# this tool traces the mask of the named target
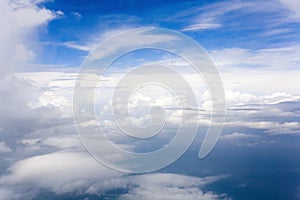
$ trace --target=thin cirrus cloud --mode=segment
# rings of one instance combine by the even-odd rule
[[[181,31],[198,31],[210,29],[218,29],[222,28],[229,29],[241,29],[240,23],[243,23],[243,19],[248,25],[247,18],[240,19],[239,17],[243,13],[256,14],[260,15],[260,17],[266,19],[258,23],[266,25],[266,29],[270,28],[269,32],[268,30],[269,36],[272,35],[288,32],[286,28],[279,29],[276,31],[272,30],[274,26],[278,26],[299,20],[299,6],[300,8],[299,2],[290,0],[282,0],[278,1],[270,1],[266,2],[256,1],[233,1],[219,2],[211,4],[198,8],[196,7],[192,9],[192,13],[197,13],[191,16],[190,24],[186,25]],[[276,18],[276,22],[272,20]],[[261,6],[256,6],[259,4]]]
[[[223,25],[216,23],[200,23],[196,24],[193,24],[183,29],[183,31],[193,31],[198,30],[213,29],[219,28]]]
[[[227,2],[229,3],[220,2],[222,3],[216,3],[211,5],[205,6],[199,9],[198,8],[194,8],[199,14],[195,14],[197,15],[192,18],[194,18],[192,23],[181,30],[185,31],[193,31],[209,29],[215,29],[219,28],[223,26],[222,22],[225,14],[244,8],[249,5],[247,4],[249,3],[236,2],[238,3]]]

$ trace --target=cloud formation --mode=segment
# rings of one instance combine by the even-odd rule
[[[215,193],[211,191],[204,192],[201,188],[206,185],[210,183],[214,182],[226,177],[227,176],[220,176],[203,178],[199,178],[193,177],[174,174],[152,174],[146,175],[138,176],[131,178],[130,184],[135,185],[129,190],[128,194],[123,195],[118,199],[131,200],[136,200],[140,199],[151,200],[179,200],[183,199],[188,200],[193,200],[197,199],[209,200],[228,199],[224,193],[220,195]]]
[[[0,36],[0,41],[1,45],[0,50],[0,78],[9,72],[12,72],[12,68],[17,65],[20,65],[20,62],[28,61],[34,58],[35,54],[30,45],[29,45],[32,41],[31,34],[37,30],[37,28],[48,23],[48,22],[56,17],[56,14],[52,11],[48,9],[39,7],[40,6],[36,5],[42,1],[20,0],[14,1],[4,0],[0,2],[1,11],[0,16],[0,25],[1,29]]]

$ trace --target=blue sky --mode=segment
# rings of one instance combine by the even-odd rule
[[[2,0],[0,4],[0,45],[0,199],[78,199],[82,200],[103,199],[133,200],[138,199],[207,199],[211,200],[226,199],[300,199],[300,111],[299,79],[300,75],[300,2],[293,0],[248,1],[239,0],[193,1],[120,1],[14,0]],[[181,124],[182,110],[196,117],[189,118],[186,123],[188,128],[199,125],[196,139],[180,159],[165,168],[150,173],[134,174],[116,171],[96,161],[86,150],[80,140],[75,124],[73,103],[76,80],[81,65],[94,49],[103,55],[118,52],[122,46],[129,47],[133,44],[146,45],[172,42],[172,38],[160,33],[147,40],[143,39],[144,31],[138,31],[103,50],[98,45],[118,34],[137,28],[147,27],[167,28],[185,34],[200,44],[213,62],[223,82],[226,99],[226,118],[221,136],[214,149],[203,159],[198,159],[198,152],[208,127],[213,123],[210,118],[213,101],[204,81],[190,64],[177,55],[160,50],[145,49],[125,54],[112,64],[103,76],[95,92],[96,119],[83,121],[86,133],[91,134],[100,127],[108,138],[126,151],[139,153],[153,151],[168,145],[169,141],[176,136],[176,131]],[[120,120],[120,126],[134,123],[138,127],[142,127],[162,117],[161,113],[150,112],[151,107],[163,107],[166,127],[160,134],[149,139],[129,138],[123,134],[112,113],[112,99],[119,82],[134,69],[153,63],[171,67],[186,81],[196,98],[197,108],[182,107],[179,96],[158,85],[140,88],[132,93],[126,108],[131,113]],[[127,157],[118,155],[100,139],[99,145],[113,162],[126,163]],[[159,75],[166,81],[171,80],[176,88],[183,86],[170,74]],[[124,104],[116,99],[116,111],[122,111]],[[94,73],[86,75],[91,80],[98,80]],[[147,72],[138,78],[145,78],[155,72]],[[191,57],[197,56],[197,52],[188,51]]]
[[[39,40],[42,45],[42,50],[38,58],[41,63],[53,64],[54,59],[56,64],[79,65],[85,53],[77,49],[86,50],[95,46],[100,40],[101,35],[114,34],[126,29],[148,26],[163,27],[181,31],[195,39],[208,50],[224,48],[231,48],[236,47],[250,49],[260,49],[280,47],[297,43],[299,39],[297,32],[299,29],[299,14],[294,10],[290,10],[289,3],[272,1],[268,2],[222,1],[191,1],[183,2],[179,1],[149,2],[116,2],[112,4],[107,2],[76,2],[71,4],[64,1],[52,1],[41,4],[54,11],[62,11],[61,15],[44,27],[40,36]],[[66,48],[72,46],[66,44],[72,44],[81,45],[74,49]],[[73,63],[69,61],[74,59]]]

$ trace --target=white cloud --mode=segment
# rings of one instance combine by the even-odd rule
[[[72,136],[55,137],[51,137],[47,138],[41,142],[41,144],[55,147],[61,149],[68,149],[76,147],[78,148],[82,145],[78,136],[76,134],[75,136],[71,135]]]
[[[1,65],[0,77],[12,71],[12,69],[15,65],[19,65],[20,63],[34,58],[35,54],[31,48],[30,43],[33,41],[32,34],[40,26],[48,23],[48,22],[56,17],[55,13],[45,8],[41,8],[36,5],[42,1],[32,1],[28,0],[18,1],[14,1],[2,0],[0,3],[1,10],[0,17],[0,26],[1,30],[0,35],[0,41],[1,45],[0,50],[0,67]]]
[[[83,38],[89,38],[89,39],[82,42],[74,41],[67,41],[56,45],[62,45],[67,47],[70,48],[88,52],[93,50],[102,42],[116,35],[126,31],[131,30],[128,28],[119,28],[121,29],[110,30],[106,30],[104,33],[103,31],[98,33],[87,35]]]
[[[286,28],[282,28],[280,29],[275,29],[267,31],[262,35],[267,36],[271,36],[278,35],[291,32],[293,30],[291,29]]]
[[[158,200],[179,199],[190,200],[201,199],[210,200],[225,199],[229,200],[226,194],[217,194],[212,191],[203,191],[202,188],[214,182],[218,181],[227,177],[228,176],[219,176],[205,177],[203,178],[177,174],[173,174],[153,173],[154,174],[128,176],[119,178],[115,178],[105,181],[105,183],[97,183],[92,186],[86,191],[91,194],[99,193],[99,188],[101,192],[101,190],[116,189],[120,188],[129,190],[126,194],[121,195],[118,199],[123,200],[136,200],[141,199],[150,200]]]
[[[33,60],[35,58],[36,54],[31,50],[26,47],[22,44],[18,44],[17,46],[16,44],[15,60],[21,62],[27,61],[29,60]]]
[[[16,199],[20,199],[21,195],[26,198],[27,192],[33,188],[36,194],[30,193],[31,197],[37,195],[39,190],[48,190],[60,194],[68,193],[83,194],[90,194],[99,195],[114,189],[128,189],[128,193],[121,196],[120,199],[192,199],[207,199],[211,200],[224,199],[229,199],[223,194],[217,194],[211,191],[204,192],[201,188],[211,183],[227,177],[228,176],[217,176],[201,178],[175,174],[153,174],[126,176],[111,169],[105,167],[94,160],[89,154],[80,152],[55,152],[53,153],[35,156],[16,162],[8,170],[8,174],[0,177],[0,184],[2,188],[7,188],[7,190],[0,190],[0,196],[12,196],[14,194]]]
[[[225,135],[223,135],[222,134],[221,139],[226,140],[237,140],[244,139],[253,138],[257,138],[260,136],[256,135],[248,134],[236,132],[233,133]]]
[[[10,152],[13,150],[4,142],[0,142],[0,153],[5,153]]]
[[[46,23],[51,20],[55,18],[55,14],[53,14],[50,10],[43,8],[39,8],[33,5],[29,7],[20,7],[16,9],[15,10],[12,14],[13,19],[17,27],[21,29],[24,28],[32,28]]]
[[[9,174],[1,177],[0,180],[1,185],[11,186],[28,184],[29,187],[45,188],[58,193],[65,193],[75,191],[80,191],[88,186],[93,182],[120,176],[121,174],[111,169],[105,167],[92,158],[89,154],[85,153],[63,152],[56,152],[54,153],[36,156],[23,160],[19,161],[8,169]]]
[[[183,31],[193,31],[198,30],[213,29],[219,28],[223,25],[216,23],[196,23],[198,24],[193,24],[183,29]]]
[[[154,33],[156,34],[151,33],[152,28],[147,28],[143,29],[136,29],[135,31],[131,31],[127,32],[126,37],[124,34],[123,36],[114,38],[113,42],[107,43],[105,43],[105,47],[103,42],[102,44],[102,48],[96,49],[94,51],[92,55],[87,58],[91,60],[103,58],[113,53],[117,53],[119,51],[123,49],[127,49],[131,47],[136,47],[137,45],[146,46],[151,46],[159,43],[175,41],[177,38],[168,34],[162,33]],[[136,38],[140,38],[137,41]],[[131,41],[135,41],[134,43]]]
[[[137,44],[144,45],[149,45],[169,41],[176,39],[176,38],[167,34],[159,33],[161,34],[150,34],[147,32],[152,30],[149,27],[148,30],[138,29],[134,32],[131,32],[124,37],[118,37],[118,41],[116,40],[105,48],[95,49],[99,44],[119,34],[133,29],[129,28],[124,27],[124,28],[117,29],[89,35],[86,36],[86,38],[91,38],[82,42],[68,41],[57,45],[62,45],[70,48],[77,49],[83,51],[89,51],[94,50],[96,51],[92,54],[98,58],[106,56],[119,50],[123,48],[127,48],[133,46]],[[90,60],[95,58],[89,57]],[[140,40],[136,40],[137,37]],[[131,42],[135,40],[135,43]]]
[[[86,52],[93,50],[96,46],[97,45],[92,43],[90,44],[78,44],[77,42],[67,41],[69,42],[64,42],[63,45],[69,48],[75,49],[83,51],[88,51]]]
[[[59,17],[63,17],[65,15],[63,11],[59,10],[55,12]]]
[[[148,175],[144,175],[131,177],[130,184],[135,185],[129,190],[128,194],[122,195],[119,199],[130,200],[136,200],[140,199],[149,200],[182,200],[180,199],[191,200],[200,199],[207,200],[228,199],[230,198],[226,198],[226,195],[219,195],[211,191],[205,192],[201,190],[201,187],[224,178],[224,176],[214,177],[200,178],[181,175],[175,174],[150,174]]]
[[[300,46],[296,44],[285,47],[277,48],[270,48],[254,50],[238,48],[229,48],[217,50],[213,50],[209,52],[216,65],[220,67],[240,67],[238,68],[245,67],[263,67],[266,69],[292,69],[297,67],[300,61],[300,52],[299,54]]]
[[[265,17],[260,17],[262,20],[253,24],[255,26],[259,24],[263,24],[264,31],[268,30],[269,36],[285,32],[276,28],[281,25],[292,22],[297,22],[300,18],[300,14],[299,10],[300,6],[299,1],[295,0],[282,0],[260,1],[239,1],[233,0],[231,1],[222,1],[214,3],[210,3],[206,5],[203,5],[193,8],[187,12],[183,12],[182,15],[178,15],[178,20],[181,18],[186,20],[185,16],[192,16],[192,20],[181,30],[186,31],[194,31],[206,29],[216,29],[221,27],[232,28],[234,30],[244,28],[243,20],[246,20],[247,20],[248,15],[256,16],[254,15],[265,15]],[[252,26],[246,21],[247,27]]]
[[[280,0],[280,2],[288,8],[292,13],[291,12],[291,17],[298,20],[300,19],[300,1],[296,0]]]
[[[220,73],[222,77],[226,91],[226,98],[228,109],[227,114],[228,126],[242,126],[261,129],[256,119],[259,116],[262,121],[269,121],[268,117],[274,117],[271,121],[276,127],[282,127],[288,125],[276,125],[279,118],[282,119],[280,123],[292,121],[287,117],[292,117],[297,115],[292,111],[285,111],[277,107],[277,104],[283,102],[296,102],[300,100],[298,93],[298,86],[300,71],[296,70],[269,70],[260,68],[253,70],[247,67],[243,68],[230,68],[230,71],[227,67],[222,69]],[[44,72],[42,73],[32,73],[20,74],[17,76],[23,76],[33,81],[34,85],[40,85],[49,89],[44,92],[32,106],[46,106],[50,103],[60,108],[66,117],[72,117],[72,108],[71,103],[74,80],[77,74],[70,72]],[[146,124],[150,120],[149,109],[152,106],[160,106],[167,108],[166,113],[166,118],[169,127],[177,127],[181,121],[181,113],[176,101],[168,91],[159,94],[156,89],[147,90],[134,93],[129,103],[129,111],[131,119],[129,118],[124,119],[124,124],[133,119],[135,124],[141,125]],[[107,129],[116,131],[114,119],[111,113],[111,103],[110,99],[116,85],[124,73],[117,73],[113,70],[112,73],[107,74],[103,83],[103,90],[99,90],[99,93],[96,92],[96,97],[98,118]],[[209,93],[205,88],[199,90],[199,83],[202,82],[201,78],[194,74],[184,70],[179,72],[189,81],[198,99],[200,116],[200,125],[207,126],[210,122],[208,118],[211,108],[211,101]],[[268,133],[278,133],[283,130],[283,133],[297,133],[297,127],[288,130],[285,128],[277,129],[277,132],[269,126],[264,130]],[[241,120],[244,119],[253,119],[253,124]],[[97,125],[96,121],[89,125]],[[263,85],[263,87],[257,87],[257,85]],[[194,120],[189,123],[195,123]]]
[[[71,12],[72,14],[73,15],[78,18],[81,18],[82,16],[80,13],[76,12]]]
[[[288,95],[299,95],[298,88],[300,71],[298,68],[300,61],[300,47],[297,45],[279,48],[263,49],[254,50],[237,48],[225,49],[210,51],[209,53],[212,59],[220,71],[221,76],[225,85],[225,89],[233,92],[225,95],[233,95],[237,92],[240,94],[244,94],[248,93],[256,96],[259,98],[264,95],[272,95],[274,94],[283,96]],[[262,86],[264,87],[257,87]]]
[[[278,134],[299,134],[300,132],[300,123],[298,122],[285,122],[281,123],[273,121],[230,121],[232,122],[228,122],[225,124],[232,127],[236,126],[237,127],[246,127],[256,129],[261,129],[265,131],[267,133],[280,135]]]
[[[237,1],[233,2],[229,1],[227,2],[223,2],[211,4],[197,8],[196,9],[199,14],[195,16],[192,20],[191,24],[187,26],[182,30],[185,31],[194,31],[208,29],[215,29],[219,28],[223,26],[222,22],[225,14],[235,11],[247,8],[252,6],[252,4],[248,2],[243,2]]]

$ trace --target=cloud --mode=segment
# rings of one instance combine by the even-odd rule
[[[194,9],[197,14],[196,15],[192,17],[191,24],[182,29],[184,31],[193,31],[209,29],[216,29],[221,27],[224,25],[223,22],[226,18],[225,15],[233,12],[238,11],[244,10],[252,6],[253,4],[248,2],[234,1],[230,1],[226,2],[221,2],[210,4],[195,8]]]
[[[33,5],[32,5],[28,7],[17,7],[15,11],[12,13],[13,19],[17,27],[24,30],[23,28],[32,28],[46,23],[51,20],[55,18],[55,14],[53,14],[50,10],[43,8],[38,8],[37,6]]]
[[[16,44],[15,60],[21,62],[27,61],[29,60],[33,60],[36,56],[36,54],[31,50],[26,47],[22,44],[18,44],[17,46]]]
[[[70,48],[79,50],[83,51],[87,51],[88,52],[92,50],[96,47],[96,45],[91,43],[92,44],[78,44],[78,42],[68,41],[66,43],[65,41],[62,45],[67,47]]]
[[[59,45],[64,46],[69,48],[78,50],[83,51],[89,52],[95,49],[100,43],[113,36],[128,30],[130,29],[122,28],[119,29],[113,30],[108,30],[104,32],[99,32],[95,34],[91,34],[86,36],[85,38],[89,38],[89,39],[81,42],[79,41],[67,41],[60,43],[56,43],[53,45]]]
[[[291,29],[286,28],[282,28],[280,29],[276,29],[267,31],[262,35],[267,36],[271,36],[278,35],[286,33],[289,33],[293,30]]]
[[[272,135],[287,134],[299,134],[300,132],[300,123],[298,122],[293,121],[289,122],[285,122],[281,123],[273,121],[251,121],[253,122],[245,121],[230,121],[232,122],[227,122],[226,125],[233,127],[245,127],[255,129],[259,129],[263,130],[267,133],[274,134]]]
[[[224,135],[223,136],[222,134],[221,139],[226,140],[237,140],[244,139],[253,138],[257,138],[260,136],[256,135],[247,134],[243,133],[235,132],[230,134]]]
[[[3,189],[5,188],[1,189],[0,190],[0,199],[6,199],[7,200],[16,198],[15,197],[15,196],[12,191],[11,191],[7,189]]]
[[[25,73],[14,76],[7,76],[0,81],[0,94],[2,98],[0,108],[0,152],[4,157],[2,166],[10,166],[7,171],[2,173],[0,180],[0,199],[23,198],[22,195],[28,191],[38,192],[45,189],[61,194],[70,192],[97,195],[110,190],[119,188],[128,190],[127,194],[122,195],[119,199],[225,199],[227,195],[219,194],[202,188],[208,184],[221,178],[219,177],[200,178],[173,174],[150,174],[138,176],[125,176],[100,165],[87,154],[83,150],[72,121],[72,94],[76,73],[71,70],[62,72],[45,72]],[[262,130],[269,134],[299,134],[300,130],[298,105],[300,100],[299,94],[299,45],[295,44],[284,48],[272,48],[255,50],[239,48],[218,49],[210,52],[212,57],[218,65],[225,84],[228,103],[229,107],[227,124],[229,128],[243,127]],[[9,1],[1,1],[0,36],[0,61],[1,69],[0,76],[6,75],[9,67],[35,58],[37,54],[30,44],[30,35],[41,26],[45,25],[55,18],[63,16],[63,11],[53,11],[40,6],[41,0]],[[227,4],[215,4],[214,8],[202,15],[198,15],[196,19],[188,24],[184,30],[191,31],[222,28],[226,24],[222,17],[238,10],[246,8],[248,4],[231,5]],[[180,123],[180,114],[174,101],[168,96],[162,95],[156,98],[149,99],[146,94],[138,94],[133,102],[134,118],[138,124],[142,124],[148,119],[146,107],[155,105],[168,107],[169,116],[168,120],[174,123],[170,126]],[[194,84],[197,94],[202,95],[199,101],[199,108],[183,108],[190,111],[201,110],[201,124],[209,125],[208,115],[211,103],[207,92],[199,89],[199,79],[191,73],[185,71],[185,76]],[[96,38],[100,35],[96,35],[88,42],[67,41],[60,44],[71,48],[90,52],[99,42]],[[109,128],[114,121],[106,115],[106,104],[110,103],[108,93],[102,93],[103,109],[103,123]],[[260,137],[255,135],[236,132],[221,137],[225,140],[240,140]],[[139,34],[116,43],[104,52],[99,52],[98,56],[104,56],[108,53],[118,50],[120,44],[129,45]],[[164,35],[159,35],[138,43],[144,44],[172,40]],[[116,81],[122,74],[111,73],[106,77],[109,81],[104,85],[112,90],[110,83]],[[289,29],[276,29],[265,33],[267,35],[276,35],[294,31]],[[90,127],[98,126],[97,121],[92,121],[85,124]],[[100,36],[101,40],[116,32],[108,32]],[[108,155],[117,159],[122,160],[118,155]],[[132,150],[134,146],[130,143],[127,148]],[[76,17],[80,18],[81,14],[73,13]],[[5,157],[8,152],[10,157]],[[122,144],[128,142],[123,140]]]
[[[211,29],[215,29],[221,27],[221,24],[213,23],[199,23],[197,24],[193,24],[183,29],[183,31],[191,31],[200,30]]]
[[[78,18],[81,18],[83,16],[79,13],[77,12],[71,12],[72,15]]]
[[[237,48],[228,48],[216,50],[212,50],[209,52],[216,65],[220,67],[240,67],[238,68],[245,67],[262,67],[266,69],[295,69],[298,65],[300,61],[300,52],[299,54],[300,46],[297,44],[293,45],[290,45],[286,47],[276,48],[269,48],[253,50],[249,49]]]
[[[278,133],[281,131],[289,134],[298,132],[296,126],[289,130],[283,127],[289,126],[282,123],[296,121],[297,111],[297,103],[300,99],[298,95],[298,79],[300,72],[297,70],[290,71],[278,70],[268,70],[259,68],[254,70],[246,68],[240,68],[222,69],[221,73],[226,91],[226,99],[228,108],[227,115],[227,125],[235,127],[242,126],[256,129],[263,129],[261,123],[270,123],[272,124],[265,128],[266,133]],[[71,108],[72,90],[76,74],[71,71],[65,72],[24,73],[17,76],[24,77],[30,80],[35,84],[48,88],[38,97],[39,101],[35,102],[34,105],[39,106],[46,106],[51,104],[59,108],[62,113],[67,117],[72,117],[72,106]],[[133,120],[135,124],[143,125],[149,121],[150,117],[148,110],[152,106],[160,106],[165,108],[167,124],[169,128],[173,128],[177,127],[181,120],[181,113],[176,100],[168,91],[163,90],[159,94],[157,89],[152,89],[150,87],[136,92],[129,101],[129,107],[130,116],[123,120],[124,124],[129,120]],[[116,84],[121,77],[123,73],[113,71],[105,76],[106,81],[102,83],[103,88],[96,93],[96,96],[98,119],[111,133],[114,129],[118,133],[110,108],[110,99]],[[199,104],[198,111],[200,115],[200,123],[203,127],[209,125],[209,115],[211,107],[211,101],[209,93],[206,88],[199,89],[199,82],[202,82],[201,78],[187,70],[179,71],[183,77],[187,78],[196,95]],[[61,137],[56,139],[63,140],[74,141],[74,139]],[[276,132],[271,126],[282,127]],[[96,121],[89,125],[98,126]],[[192,109],[189,109],[191,113],[196,112]],[[264,85],[264,87],[257,87],[257,85]],[[283,84],[282,79],[287,80]],[[290,105],[283,103],[290,102]],[[249,123],[250,118],[253,123]],[[54,145],[54,140],[50,142]],[[195,123],[194,120],[189,123]],[[269,82],[273,84],[265,84]],[[294,120],[290,119],[294,116]],[[187,69],[186,67],[181,69]]]
[[[119,199],[130,200],[136,200],[140,199],[151,200],[178,200],[183,199],[188,200],[203,199],[207,200],[228,199],[225,194],[219,195],[211,191],[204,192],[200,189],[204,186],[224,178],[224,176],[214,177],[200,178],[181,175],[175,174],[151,174],[145,175],[132,177],[130,182],[133,186],[127,194],[122,195]]]
[[[126,194],[121,195],[118,199],[123,200],[134,200],[138,199],[153,200],[184,199],[186,200],[203,199],[211,200],[224,199],[230,200],[229,199],[226,194],[218,194],[212,191],[203,191],[202,188],[214,182],[218,181],[227,177],[228,176],[221,176],[203,177],[205,178],[198,177],[194,177],[185,175],[175,174],[153,173],[154,174],[140,175],[133,175],[119,178],[115,178],[105,181],[105,184],[99,182],[93,185],[87,190],[90,194],[94,194],[99,192],[99,188],[112,189],[123,189],[127,190]]]
[[[59,10],[55,12],[58,17],[63,17],[65,15],[63,11]]]
[[[291,18],[299,20],[300,18],[300,10],[299,12],[300,7],[300,3],[299,1],[291,0],[280,0],[281,3],[288,8],[291,12],[290,14]]]
[[[58,99],[67,99],[70,105],[73,91],[69,92],[74,83],[75,76],[72,70],[71,71],[55,72],[21,73],[1,80],[0,94],[6,97],[7,102],[2,102],[2,109],[0,117],[5,118],[5,123],[0,136],[9,141],[8,145],[14,148],[12,158],[5,162],[5,166],[10,166],[0,179],[1,188],[5,188],[8,190],[2,195],[13,195],[10,199],[19,199],[25,196],[36,196],[41,190],[52,191],[58,194],[73,192],[85,194],[93,194],[100,195],[112,189],[124,188],[130,190],[127,196],[123,196],[120,198],[136,198],[138,194],[146,198],[150,191],[164,192],[160,188],[165,188],[170,197],[178,198],[184,195],[188,198],[196,197],[194,198],[222,199],[224,195],[219,195],[214,193],[201,190],[202,186],[216,179],[195,179],[182,176],[170,175],[151,176],[146,176],[138,178],[130,178],[105,167],[98,163],[88,154],[84,152],[74,127],[73,121],[66,121],[61,112],[71,113],[72,109],[65,102]],[[170,99],[162,99],[153,103],[167,105],[170,103]],[[154,180],[156,178],[161,187],[154,187]],[[123,160],[117,155],[109,155],[114,159]],[[127,149],[132,152],[133,146],[127,144]],[[176,180],[171,185],[167,184],[172,180]],[[106,79],[112,78],[114,80],[116,77],[112,75]],[[26,126],[30,118],[30,127]],[[13,133],[18,135],[16,137],[11,134]],[[97,123],[91,126],[92,129]],[[110,83],[105,83],[108,87]],[[60,101],[52,101],[52,95],[54,100]],[[20,129],[18,133],[15,129]],[[149,184],[149,188],[144,184]],[[142,97],[141,101],[146,100]],[[127,141],[121,141],[122,144]]]
[[[21,61],[23,62],[34,58],[35,54],[31,47],[30,43],[32,42],[33,38],[31,38],[32,33],[36,31],[39,26],[47,24],[51,20],[52,20],[57,16],[54,12],[47,9],[39,7],[37,4],[43,1],[33,1],[29,0],[19,1],[14,1],[2,0],[0,3],[1,10],[0,17],[0,25],[1,29],[0,36],[0,41],[1,45],[0,50],[0,63],[1,69],[0,74],[0,78],[6,74],[12,71],[12,68],[17,65],[20,65]]]
[[[298,1],[288,0],[256,1],[245,1],[232,0],[228,1],[220,1],[213,3],[206,4],[195,7],[178,15],[177,16],[176,20],[184,19],[189,22],[181,31],[199,31],[207,29],[218,29],[223,28],[224,31],[230,30],[234,31],[244,29],[249,29],[249,25],[252,30],[259,30],[258,24],[262,26],[262,31],[268,31],[266,35],[271,36],[285,32],[281,26],[292,22],[297,22],[300,16],[299,11],[300,6]],[[248,20],[257,20],[254,24],[249,22]]]
[[[78,148],[81,147],[82,144],[81,143],[78,136],[76,134],[75,136],[71,135],[71,136],[51,137],[47,138],[46,139],[42,141],[42,145],[46,145],[55,147],[61,149],[68,149],[76,147]]]
[[[50,104],[44,105],[39,105],[39,103],[36,103],[41,94],[43,94],[43,89],[39,87],[35,86],[29,81],[23,78],[18,78],[15,76],[6,76],[5,78],[0,80],[1,85],[0,88],[0,95],[5,97],[2,101],[0,107],[0,126],[3,128],[1,136],[3,137],[8,136],[12,137],[30,130],[34,130],[38,127],[48,126],[53,123],[55,123],[56,119],[60,119],[61,113],[60,109],[54,105]]]
[[[91,194],[100,196],[105,193],[115,189],[124,189],[129,191],[125,194],[120,196],[119,199],[196,199],[230,199],[224,194],[217,194],[212,191],[204,191],[200,189],[207,185],[225,178],[228,176],[215,176],[202,178],[175,174],[159,174],[135,175],[126,175],[105,167],[93,159],[89,154],[82,152],[72,152],[60,151],[52,153],[35,156],[15,162],[7,171],[7,174],[0,177],[0,185],[4,190],[0,190],[0,196],[9,196],[9,199],[20,199],[31,196],[31,198],[37,196],[40,191],[50,191],[59,194],[65,194],[69,193],[76,195],[81,194]]]
[[[88,153],[62,152],[57,152],[48,154],[31,157],[17,162],[8,169],[9,173],[10,174],[0,177],[0,185],[11,186],[23,185],[26,183],[29,188],[44,188],[57,193],[66,193],[76,191],[82,191],[93,182],[120,176],[120,173],[105,167],[92,158]]]
[[[10,152],[13,150],[4,142],[0,142],[0,153],[5,153]]]

